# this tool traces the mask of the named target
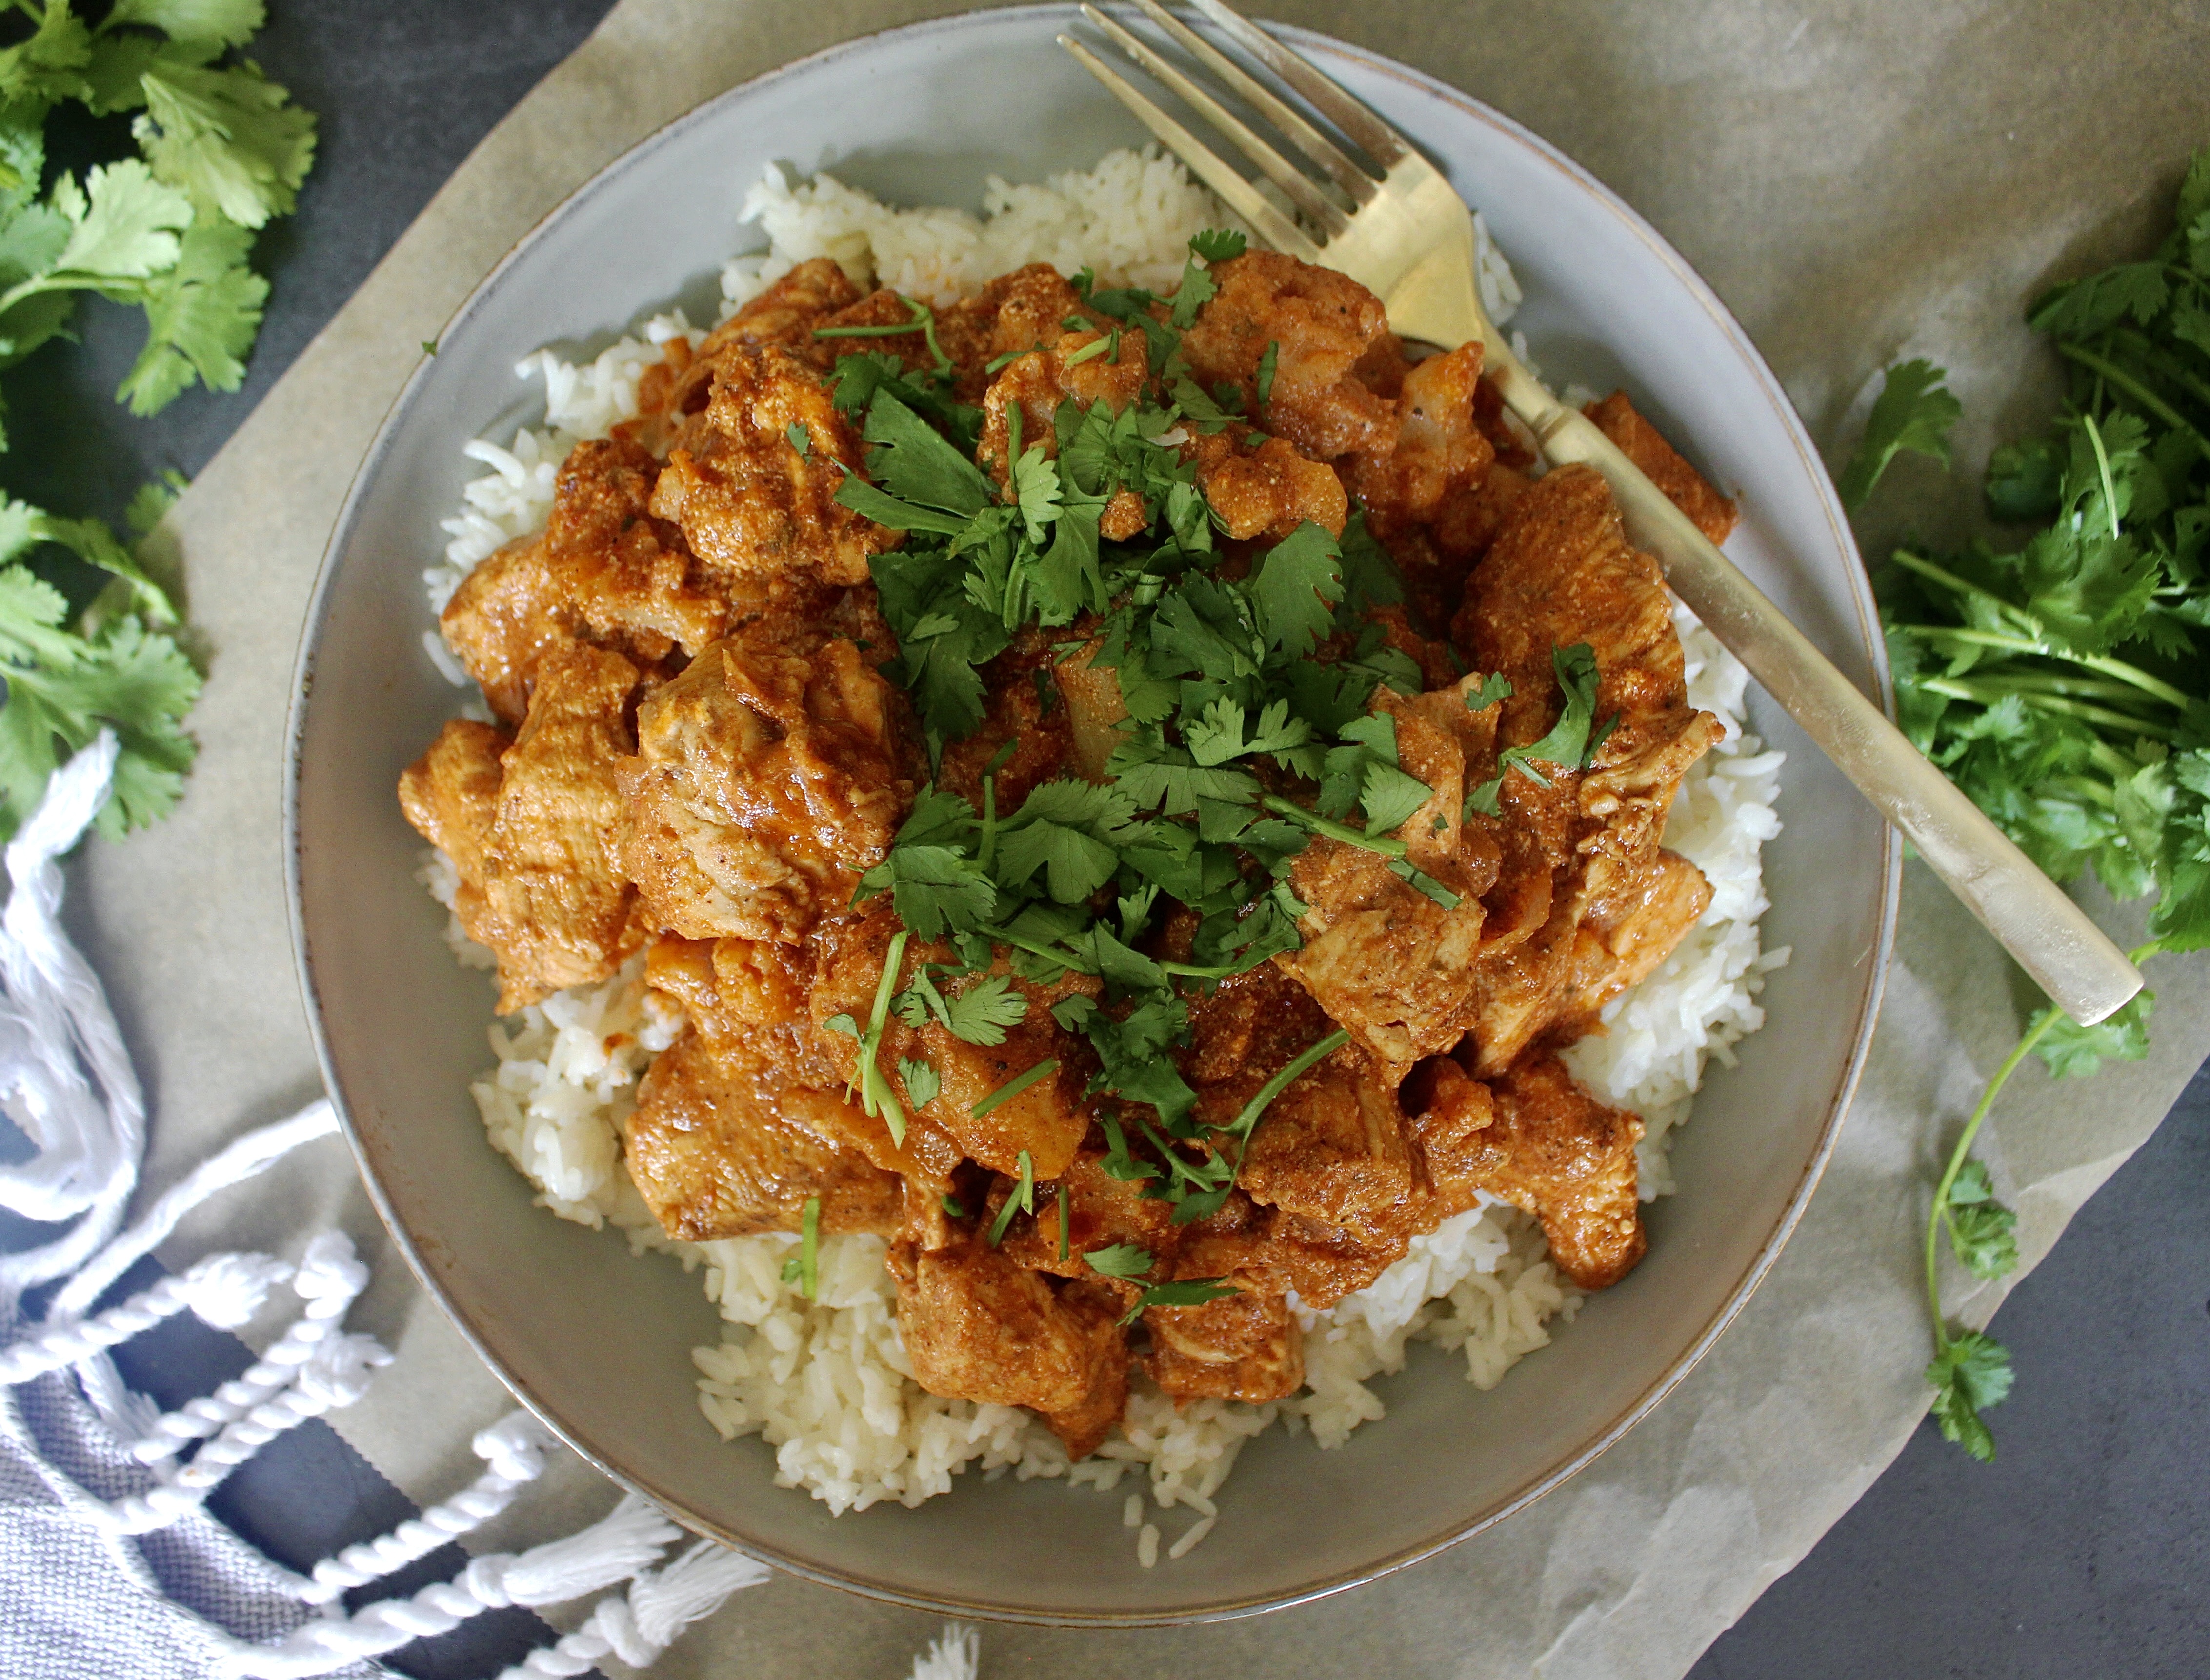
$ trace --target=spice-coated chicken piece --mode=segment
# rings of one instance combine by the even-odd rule
[[[1479,490],[1496,457],[1494,447],[1474,421],[1473,404],[1482,366],[1482,346],[1476,341],[1428,359],[1406,372],[1396,402],[1398,427],[1393,448],[1386,452],[1362,452],[1345,457],[1337,464],[1349,488],[1362,503],[1376,531],[1386,541],[1398,528],[1435,525],[1449,500]]]
[[[1358,1232],[1413,1194],[1412,1177],[1392,1085],[1376,1075],[1363,1052],[1344,1045],[1302,1073],[1268,1103],[1242,1151],[1236,1181],[1252,1199]],[[1266,1084],[1300,1054],[1332,1032],[1335,1024],[1310,995],[1277,969],[1267,964],[1223,982],[1212,995],[1190,1000],[1190,1047],[1181,1058],[1186,1077],[1198,1091],[1194,1118],[1206,1127],[1227,1128]]]
[[[397,787],[402,810],[411,825],[451,861],[459,879],[453,910],[471,938],[483,944],[485,853],[496,816],[503,756],[514,739],[504,731],[469,719],[449,720],[426,752],[402,775]]]
[[[1500,737],[1507,746],[1528,744],[1545,734],[1559,708],[1552,650],[1585,643],[1594,653],[1599,675],[1596,716],[1656,713],[1681,708],[1686,702],[1684,663],[1663,577],[1654,560],[1629,545],[1609,488],[1591,468],[1567,465],[1545,474],[1519,502],[1507,524],[1468,583],[1465,601],[1452,625],[1453,639],[1475,669],[1502,673],[1515,689],[1505,704]]]
[[[640,1086],[639,1105],[625,1125],[625,1159],[631,1179],[668,1236],[691,1242],[801,1228],[806,1202],[818,1197],[820,1231],[894,1233],[903,1221],[903,1194],[898,1177],[875,1166],[847,1142],[837,1111],[847,1106],[841,1093],[800,1084],[769,1039],[712,1047],[693,1029],[655,1058]]]
[[[914,784],[898,721],[903,702],[848,639],[830,637],[810,647],[749,630],[715,644],[638,708],[637,756],[619,767],[625,814],[619,843],[621,860],[659,926],[694,939],[725,934],[792,943],[805,940],[818,920],[848,905],[860,874],[883,857],[911,801]]]
[[[1313,839],[1294,860],[1289,880],[1307,913],[1299,921],[1304,945],[1274,959],[1304,984],[1335,1021],[1350,1031],[1392,1089],[1419,1058],[1453,1048],[1470,1023],[1475,972],[1485,913],[1481,897],[1496,879],[1498,853],[1487,829],[1462,823],[1469,759],[1485,775],[1494,726],[1494,704],[1476,714],[1467,707],[1478,680],[1470,676],[1451,688],[1407,699],[1385,690],[1374,704],[1393,722],[1399,766],[1427,785],[1431,794],[1395,831],[1407,849],[1403,861],[1427,877],[1433,889],[1401,878],[1381,854],[1324,837]]]
[[[794,349],[811,344],[812,326],[860,300],[859,290],[834,259],[824,257],[802,261],[756,295],[706,336],[697,349],[699,358],[711,358],[733,343],[777,343]]]
[[[1723,542],[1736,524],[1738,514],[1735,503],[1720,493],[1676,452],[1652,425],[1635,410],[1623,391],[1615,391],[1610,396],[1586,406],[1585,414],[1714,544]]]
[[[1582,1289],[1596,1290],[1617,1282],[1640,1260],[1646,1241],[1639,1213],[1636,1150],[1644,1131],[1639,1116],[1601,1104],[1581,1088],[1555,1055],[1535,1052],[1488,1083],[1488,1097],[1470,1097],[1462,1074],[1444,1073],[1436,1084],[1436,1104],[1494,1108],[1487,1124],[1466,1124],[1467,1116],[1439,1116],[1416,1125],[1428,1168],[1439,1189],[1482,1189],[1535,1215],[1542,1225],[1560,1271]]]
[[[1101,403],[1107,414],[1117,415],[1141,396],[1148,377],[1146,341],[1138,331],[1107,333],[1088,326],[1061,332],[1055,325],[1039,347],[1017,357],[995,375],[982,400],[984,419],[976,459],[1001,486],[1008,480],[1015,412],[1018,411],[1022,453],[1039,446],[1048,458],[1058,455],[1055,419],[1061,404],[1071,401],[1086,408]]]
[[[638,443],[610,438],[580,443],[560,468],[547,529],[488,556],[461,583],[440,617],[444,638],[502,719],[517,724],[526,713],[537,662],[549,648],[568,640],[584,640],[614,649],[648,670],[679,649],[688,656],[722,633],[730,614],[726,598],[703,583],[672,529],[655,522],[647,511],[660,468]]]
[[[1271,433],[1286,438],[1312,457],[1325,461],[1355,451],[1386,454],[1394,445],[1398,422],[1394,404],[1356,378],[1356,366],[1388,336],[1386,310],[1377,296],[1347,276],[1276,252],[1249,250],[1210,270],[1217,290],[1181,341],[1181,350],[1199,384],[1209,391],[1225,381],[1238,387],[1243,410]],[[1259,401],[1258,375],[1271,345],[1276,359],[1266,402]]]
[[[1259,1204],[1240,1190],[1232,1192],[1221,1211],[1187,1225],[1174,1260],[1174,1279],[1223,1278],[1235,1287],[1257,1294],[1279,1296],[1294,1290],[1302,1305],[1325,1311],[1345,1296],[1363,1289],[1409,1251],[1409,1236],[1422,1226],[1406,1218],[1401,1229],[1374,1230],[1362,1237],[1320,1220]]]
[[[1027,1151],[1036,1180],[1054,1179],[1067,1169],[1090,1125],[1084,1088],[1093,1063],[1085,1043],[1059,1027],[1051,1006],[1075,994],[1096,995],[1101,982],[1070,971],[1050,985],[1012,975],[1001,961],[987,975],[954,978],[955,954],[947,946],[910,940],[891,984],[892,999],[912,993],[915,1002],[885,1014],[876,1053],[877,1067],[908,1115],[926,1119],[951,1134],[965,1157],[1007,1175],[1018,1172],[1020,1152]],[[825,927],[821,935],[819,976],[809,1006],[818,1024],[844,1017],[860,1030],[869,1024],[899,923],[886,898],[863,916]],[[954,1034],[918,996],[923,968],[948,1009],[971,988],[1001,982],[1018,1017],[984,1031],[967,1024],[968,1038]],[[914,1103],[904,1063],[926,1063],[940,1088],[928,1103]],[[857,1082],[861,1049],[855,1035],[833,1036],[848,1080]],[[1048,1061],[1057,1066],[1010,1096],[987,1103],[1001,1089]],[[1001,1034],[995,1042],[972,1042]]]
[[[1036,1184],[1034,1215],[1015,1213],[1000,1242],[1001,1251],[1032,1269],[1071,1278],[1096,1275],[1084,1257],[1092,1250],[1122,1246],[1141,1248],[1153,1255],[1157,1276],[1168,1277],[1181,1230],[1171,1223],[1172,1205],[1142,1194],[1143,1182],[1114,1178],[1104,1169],[1105,1150],[1084,1146],[1055,1180]],[[1011,1181],[1001,1180],[981,1213],[994,1219]],[[1067,1221],[1062,1233],[1058,1191],[1066,1190]],[[1063,1236],[1067,1257],[1059,1257]]]
[[[860,442],[812,369],[778,346],[734,342],[700,366],[710,372],[710,394],[703,411],[682,420],[650,498],[653,515],[675,524],[708,575],[723,579],[793,575],[847,586],[868,582],[868,557],[897,546],[901,535],[874,524],[834,499],[848,473],[866,477]]]
[[[1037,263],[993,278],[977,293],[946,305],[937,311],[937,342],[955,366],[957,391],[962,401],[978,402],[995,374],[990,365],[1002,358],[1015,357],[1055,342],[1070,316],[1082,316],[1102,331],[1115,324],[1086,307],[1070,283],[1050,265]],[[1131,330],[1123,336],[1124,358],[1128,340],[1141,338],[1140,331]]]
[[[976,1238],[953,1247],[923,1252],[903,1242],[892,1248],[889,1262],[898,1284],[898,1325],[915,1380],[930,1393],[1023,1407],[1039,1411],[1075,1458],[1085,1457],[1099,1445],[1126,1409],[1129,1353],[1108,1294],[1078,1283],[1056,1285]]]
[[[1191,426],[1181,452],[1196,463],[1199,486],[1232,540],[1283,541],[1307,520],[1340,537],[1348,517],[1350,505],[1340,480],[1331,468],[1299,452],[1284,438],[1271,436],[1254,449],[1248,446],[1252,429],[1231,421],[1212,433]]]
[[[607,843],[618,811],[613,767],[629,747],[624,707],[638,679],[636,669],[617,654],[581,644],[561,643],[543,657],[527,722],[513,742],[487,726],[456,721],[401,780],[401,803],[413,825],[453,859],[461,883],[455,907],[469,937],[492,951],[499,965],[501,1012],[510,1012],[565,987],[607,980],[644,937],[632,922],[632,890],[611,861]]]
[[[1597,1012],[1614,998],[1657,970],[1712,903],[1712,888],[1698,867],[1679,854],[1658,849],[1622,884],[1603,916],[1585,916],[1575,936],[1568,994],[1560,1000],[1559,1018],[1574,1036],[1596,1029]]]
[[[1162,1390],[1177,1399],[1217,1398],[1262,1404],[1288,1397],[1304,1385],[1302,1333],[1283,1296],[1241,1290],[1193,1307],[1149,1307],[1143,1315],[1151,1342],[1141,1362],[1145,1371]]]

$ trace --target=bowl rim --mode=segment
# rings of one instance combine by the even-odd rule
[[[1850,1055],[1831,1093],[1820,1136],[1796,1187],[1752,1261],[1708,1324],[1642,1392],[1581,1447],[1484,1513],[1362,1565],[1287,1591],[1248,1594],[1180,1611],[1046,1611],[988,1599],[929,1596],[880,1579],[795,1560],[692,1510],[680,1493],[620,1468],[516,1375],[455,1301],[393,1206],[340,1082],[305,925],[299,803],[305,730],[335,574],[363,501],[432,369],[425,357],[395,396],[352,480],[331,529],[303,620],[286,724],[281,806],[287,923],[305,1013],[325,1087],[371,1204],[421,1286],[504,1387],[581,1458],[622,1489],[647,1497],[682,1526],[814,1583],[927,1612],[1032,1625],[1090,1629],[1187,1626],[1240,1618],[1330,1597],[1407,1568],[1500,1524],[1577,1475],[1624,1437],[1685,1379],[1744,1309],[1798,1225],[1832,1157],[1869,1055],[1890,964],[1899,908],[1902,846],[1893,826],[1882,825],[1880,904]],[[1845,579],[1884,713],[1894,716],[1891,676],[1869,581],[1833,483],[1793,403],[1745,330],[1709,285],[1643,216],[1561,150],[1483,101],[1413,67],[1315,30],[1270,22],[1269,29],[1305,51],[1338,57],[1443,101],[1526,148],[1612,215],[1665,267],[1730,343],[1772,402],[1808,474],[1841,553],[1857,561]],[[576,202],[606,188],[649,154],[760,87],[901,42],[1003,26],[1003,9],[993,7],[867,33],[824,47],[731,86],[658,127],[589,177],[532,225],[473,288],[436,335],[438,344],[467,326],[499,281]],[[1024,14],[1079,15],[1072,0],[1015,9]]]

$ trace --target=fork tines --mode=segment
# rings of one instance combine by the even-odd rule
[[[1309,233],[1253,183],[1084,44],[1066,33],[1058,41],[1271,246],[1308,261],[1316,260],[1321,246],[1350,231],[1351,215],[1373,201],[1386,178],[1404,166],[1426,166],[1390,126],[1313,65],[1217,0],[1189,0],[1198,11],[1380,166],[1380,175],[1362,166],[1287,100],[1155,0],[1133,2],[1180,48],[1267,123],[1348,202],[1339,202],[1318,178],[1294,163],[1171,58],[1094,4],[1084,3],[1083,14],[1117,49],[1187,105],[1241,152],[1310,228]]]

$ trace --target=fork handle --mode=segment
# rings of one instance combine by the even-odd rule
[[[1605,479],[1620,506],[1629,537],[1657,557],[1676,592],[1886,818],[1913,843],[1924,861],[2065,1013],[2083,1024],[2104,1019],[2142,988],[2142,977],[2116,944],[1971,801],[1947,779],[1589,419],[1553,397],[1494,335],[1483,359],[1506,402],[1529,426],[1551,462],[1588,464]]]

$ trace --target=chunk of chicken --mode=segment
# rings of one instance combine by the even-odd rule
[[[837,1113],[847,1106],[839,1094],[797,1084],[789,1067],[755,1042],[712,1046],[693,1029],[655,1058],[641,1085],[639,1106],[625,1125],[625,1160],[633,1181],[668,1236],[691,1242],[801,1228],[806,1203],[818,1198],[820,1231],[895,1233],[903,1221],[903,1200],[899,1180],[849,1145]]]
[[[922,1006],[918,1025],[894,1012],[885,1020],[877,1052],[877,1067],[909,1116],[927,1121],[952,1137],[963,1156],[1002,1174],[1016,1175],[1025,1150],[1036,1180],[1054,1180],[1068,1169],[1089,1127],[1084,1087],[1092,1062],[1085,1044],[1059,1027],[1050,1012],[1052,1005],[1078,993],[1094,995],[1101,988],[1096,979],[1070,973],[1051,986],[1013,976],[1001,963],[989,975],[965,980],[938,977],[939,991],[957,994],[994,976],[1007,979],[1024,1009],[996,1043],[971,1042],[953,1034]],[[879,901],[868,915],[823,930],[820,976],[810,1005],[818,1023],[842,1017],[866,1024],[899,923],[887,902]],[[950,946],[910,940],[892,983],[894,994],[911,989],[922,967],[956,962]],[[902,1064],[925,1061],[939,1080],[939,1092],[927,1105],[913,1103]],[[973,1109],[1003,1087],[1048,1061],[1057,1067],[979,1115]],[[857,1080],[859,1043],[850,1034],[833,1038],[848,1080]]]
[[[805,940],[820,919],[848,905],[860,874],[883,857],[912,800],[913,783],[898,722],[902,701],[849,640],[830,638],[811,649],[746,632],[716,644],[639,708],[637,756],[619,766],[625,813],[619,844],[622,862],[660,926],[693,939],[726,934],[789,943]]]
[[[1684,665],[1663,578],[1655,561],[1628,544],[1609,488],[1592,468],[1567,465],[1543,476],[1519,502],[1507,525],[1469,582],[1464,604],[1452,626],[1453,639],[1475,668],[1503,673],[1515,687],[1504,709],[1501,737],[1508,746],[1539,740],[1555,721],[1559,705],[1552,662],[1553,650],[1586,643],[1595,654],[1599,676],[1597,716],[1635,715],[1676,710],[1686,703]]]
[[[1356,1232],[1412,1194],[1411,1169],[1392,1084],[1377,1077],[1359,1049],[1345,1045],[1301,1073],[1266,1106],[1242,1152],[1237,1182],[1254,1200]],[[1192,1046],[1183,1059],[1187,1076],[1199,1092],[1195,1117],[1205,1126],[1224,1129],[1289,1061],[1331,1031],[1334,1024],[1311,996],[1277,970],[1264,967],[1223,983],[1213,995],[1190,1002]]]
[[[860,299],[860,291],[836,260],[824,257],[802,261],[744,305],[706,336],[697,351],[701,359],[710,359],[733,343],[780,344],[789,349],[810,344],[812,328],[834,312],[846,309]]]
[[[631,921],[632,891],[610,861],[607,842],[617,813],[613,767],[629,746],[623,710],[638,674],[619,654],[565,642],[543,656],[528,721],[515,740],[485,725],[455,720],[400,781],[402,808],[416,828],[451,857],[461,881],[454,908],[470,937],[492,952],[498,964],[501,1012],[510,1012],[565,987],[607,980],[642,940]]]
[[[1482,347],[1477,341],[1422,361],[1404,374],[1396,404],[1398,426],[1394,448],[1386,453],[1362,451],[1337,463],[1349,487],[1362,501],[1378,534],[1386,537],[1402,526],[1435,526],[1447,501],[1480,490],[1495,458],[1495,450],[1474,421],[1473,405],[1482,366]]]
[[[1015,357],[1055,342],[1069,316],[1080,315],[1103,329],[1113,324],[1085,307],[1070,283],[1049,265],[1037,263],[996,277],[971,296],[957,299],[937,311],[937,341],[956,368],[956,390],[963,401],[977,402],[994,377],[989,365],[1001,357]],[[1133,330],[1123,335],[1124,360],[1129,341],[1141,335]]]
[[[1154,1256],[1155,1276],[1168,1277],[1181,1229],[1171,1224],[1172,1206],[1162,1200],[1143,1196],[1141,1183],[1116,1179],[1104,1170],[1105,1150],[1084,1146],[1055,1180],[1036,1184],[1034,1215],[1015,1213],[999,1245],[1001,1251],[1029,1268],[1072,1278],[1096,1275],[1084,1257],[1093,1250],[1126,1245],[1144,1249]],[[1011,1186],[1003,1179],[981,1212],[993,1219]],[[1067,1221],[1062,1234],[1058,1192],[1063,1187],[1067,1194]],[[1063,1235],[1066,1258],[1060,1256]]]
[[[397,789],[402,813],[420,835],[444,852],[454,865],[459,882],[453,909],[471,939],[483,944],[485,854],[496,816],[502,756],[513,742],[507,732],[472,720],[449,720],[427,751],[401,776]]]
[[[647,511],[659,468],[637,442],[609,438],[580,443],[560,468],[548,526],[541,535],[510,544],[482,561],[458,587],[440,617],[443,636],[501,718],[517,724],[524,715],[538,661],[549,648],[578,638],[610,647],[649,670],[678,648],[690,656],[722,633],[728,618],[728,601],[692,576],[692,562],[671,529],[655,523]]]
[[[1433,891],[1400,877],[1380,854],[1325,837],[1314,838],[1293,861],[1291,885],[1308,910],[1300,920],[1302,948],[1275,958],[1368,1053],[1391,1090],[1420,1058],[1452,1048],[1470,1024],[1484,910],[1481,897],[1496,879],[1498,857],[1487,830],[1462,825],[1467,754],[1483,763],[1494,725],[1493,706],[1476,716],[1466,706],[1476,680],[1470,676],[1454,687],[1409,701],[1384,690],[1374,706],[1394,718],[1400,766],[1428,785],[1430,795],[1397,831],[1410,865],[1434,883]]]
[[[1244,411],[1313,457],[1325,461],[1354,451],[1386,454],[1394,445],[1398,425],[1394,405],[1359,381],[1355,368],[1387,335],[1386,310],[1378,297],[1344,275],[1271,251],[1248,251],[1211,269],[1217,290],[1181,341],[1181,350],[1199,383],[1208,390],[1226,381],[1239,388]],[[1259,402],[1256,376],[1270,346],[1275,347],[1274,373],[1266,403]]]
[[[1220,1212],[1188,1224],[1173,1264],[1175,1278],[1218,1278],[1241,1290],[1262,1296],[1282,1296],[1293,1290],[1305,1307],[1326,1311],[1346,1296],[1365,1288],[1409,1251],[1410,1218],[1399,1228],[1375,1230],[1362,1238],[1326,1223],[1281,1209],[1262,1206],[1240,1190],[1232,1193]]]
[[[1079,1284],[1057,1286],[977,1239],[951,1248],[922,1252],[903,1243],[892,1248],[890,1262],[897,1282],[900,1333],[916,1381],[929,1393],[1037,1411],[1078,1459],[1095,1451],[1120,1417],[1126,1402],[1128,1349],[1109,1304]]]
[[[1150,1307],[1143,1314],[1152,1344],[1140,1363],[1162,1389],[1176,1399],[1217,1398],[1262,1404],[1288,1397],[1304,1385],[1301,1332],[1283,1296],[1240,1290],[1194,1307]]]
[[[1715,544],[1723,542],[1737,523],[1738,512],[1734,502],[1721,494],[1676,452],[1654,426],[1634,409],[1624,391],[1615,390],[1611,396],[1585,407],[1586,416]]]
[[[1002,485],[1008,480],[1013,411],[1020,414],[1022,450],[1039,445],[1048,458],[1057,456],[1056,415],[1062,402],[1072,402],[1085,408],[1102,402],[1108,413],[1117,415],[1141,395],[1148,377],[1146,341],[1139,332],[1118,333],[1118,353],[1102,353],[1092,347],[1111,342],[1107,334],[1090,326],[1060,332],[1055,325],[1041,347],[1013,359],[993,380],[983,398],[984,421],[976,458]]]
[[[1603,916],[1586,916],[1577,931],[1567,994],[1560,1000],[1557,1014],[1574,1036],[1597,1029],[1597,1014],[1610,1000],[1653,972],[1703,916],[1712,901],[1712,888],[1699,867],[1677,853],[1658,849],[1621,885],[1614,904],[1607,904]]]
[[[1462,1146],[1455,1157],[1437,1149],[1428,1153],[1436,1173],[1483,1189],[1538,1218],[1561,1272],[1582,1289],[1601,1289],[1616,1282],[1635,1266],[1647,1246],[1638,1202],[1635,1146],[1644,1133],[1639,1116],[1600,1104],[1579,1085],[1554,1055],[1530,1055],[1491,1082],[1494,1114],[1490,1124],[1461,1131]]]
[[[1341,480],[1331,468],[1301,454],[1283,438],[1270,437],[1254,450],[1247,446],[1251,429],[1233,421],[1212,434],[1192,427],[1180,452],[1196,463],[1199,486],[1231,539],[1282,541],[1308,520],[1341,536],[1350,507]]]
[[[1039,784],[1066,777],[1072,764],[1072,714],[1061,692],[1057,660],[1048,632],[1023,632],[1011,647],[985,666],[984,718],[969,734],[943,747],[937,785],[968,799],[978,811],[984,805],[984,776],[993,778],[996,811],[1011,814]]]
[[[711,372],[710,395],[703,412],[684,422],[654,488],[649,508],[655,516],[679,526],[685,541],[708,572],[725,579],[798,573],[840,585],[867,583],[869,557],[897,546],[900,538],[834,499],[848,473],[865,475],[860,442],[811,368],[777,346],[737,341],[701,365]]]

